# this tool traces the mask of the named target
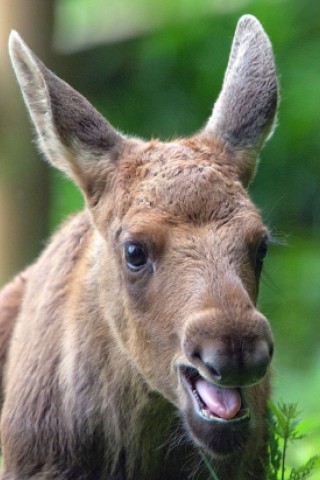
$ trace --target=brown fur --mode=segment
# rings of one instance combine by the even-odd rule
[[[255,107],[250,126],[238,125],[243,137],[237,144],[234,122],[229,137],[219,134],[224,113],[230,116],[228,102],[219,101],[217,119],[215,111],[204,131],[191,138],[167,143],[126,138],[116,131],[77,93],[46,69],[20,39],[14,36],[10,45],[13,62],[27,105],[38,132],[40,145],[50,161],[70,175],[82,189],[88,207],[67,222],[52,239],[38,260],[24,273],[5,288],[0,297],[0,358],[5,374],[1,434],[4,464],[2,479],[165,480],[195,478],[203,480],[209,477],[198,450],[206,451],[220,480],[264,479],[267,454],[266,402],[269,395],[268,367],[272,353],[272,339],[268,322],[256,308],[261,267],[257,254],[268,232],[245,189],[254,169],[253,152],[257,152],[271,128],[275,113],[276,82],[270,45],[259,23],[248,15],[240,21],[227,74],[232,74],[235,53],[244,42],[250,52],[253,44],[241,39],[244,34],[252,35],[265,57],[259,73],[264,78],[267,64],[269,93],[262,88],[261,118]],[[191,370],[224,388],[241,388],[242,400],[250,407],[251,419],[242,424],[200,420],[185,383]],[[133,269],[125,253],[127,243],[143,246],[146,261],[138,271]],[[223,87],[222,97],[229,96]]]

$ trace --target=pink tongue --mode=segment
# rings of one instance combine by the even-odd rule
[[[204,378],[199,378],[195,384],[196,389],[203,402],[204,402],[211,413],[226,420],[234,418],[241,408],[241,398],[239,392],[233,388],[221,388],[208,382]]]

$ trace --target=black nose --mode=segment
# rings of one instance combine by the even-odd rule
[[[231,339],[225,339],[222,343],[221,341],[204,344],[197,352],[194,352],[194,357],[201,363],[214,382],[224,386],[246,386],[254,384],[258,382],[265,376],[271,360],[272,354],[272,348],[267,341],[263,339],[246,341],[242,340],[240,345],[237,346],[237,342]]]

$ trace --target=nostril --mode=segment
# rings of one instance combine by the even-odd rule
[[[254,378],[258,381],[264,377],[267,371],[270,364],[273,352],[273,345],[270,345],[266,340],[260,340],[258,344],[257,343],[255,349],[253,353],[250,360],[250,356],[247,362],[247,366],[248,372],[250,369],[254,380]]]
[[[256,346],[255,351],[254,357],[257,364],[265,364],[266,366],[270,363],[273,353],[273,345],[268,343],[266,340],[260,340]]]
[[[274,351],[274,346],[272,343],[269,348],[269,354],[270,360],[272,359]]]
[[[201,356],[199,352],[197,351],[195,351],[191,353],[190,356],[192,360],[200,360],[201,362]]]
[[[222,376],[220,372],[209,363],[205,363],[205,365],[210,374],[214,380],[219,381],[219,382],[222,381]]]
[[[197,351],[196,358],[198,362],[202,365],[214,381],[220,382],[223,380],[224,372],[224,355],[221,354],[221,346],[218,342],[202,345],[201,349]]]
[[[189,359],[194,362],[196,366],[202,370],[204,366],[210,375],[217,381],[221,381],[222,375],[219,370],[219,362],[217,362],[217,349],[211,345],[207,346],[204,346],[200,349],[195,349],[189,353]]]

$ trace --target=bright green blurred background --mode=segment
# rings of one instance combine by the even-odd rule
[[[260,167],[250,192],[280,244],[271,247],[262,282],[260,306],[272,323],[276,342],[276,356],[274,364],[274,398],[299,403],[309,437],[291,448],[291,462],[297,464],[320,451],[320,172],[320,2],[295,0],[153,0],[58,0],[53,3],[54,21],[53,26],[56,52],[49,64],[83,94],[120,130],[147,138],[153,136],[165,138],[187,135],[199,129],[207,119],[220,88],[236,23],[241,14],[250,13],[258,17],[273,42],[282,95],[276,133],[262,153]],[[71,184],[57,172],[51,170],[47,181],[49,190],[46,229],[52,231],[68,213],[80,209],[82,197]],[[43,239],[26,251],[21,264],[26,263],[43,245]],[[34,228],[38,219],[34,217],[28,228]],[[17,164],[14,169],[26,168]],[[35,195],[35,202],[43,201]]]

